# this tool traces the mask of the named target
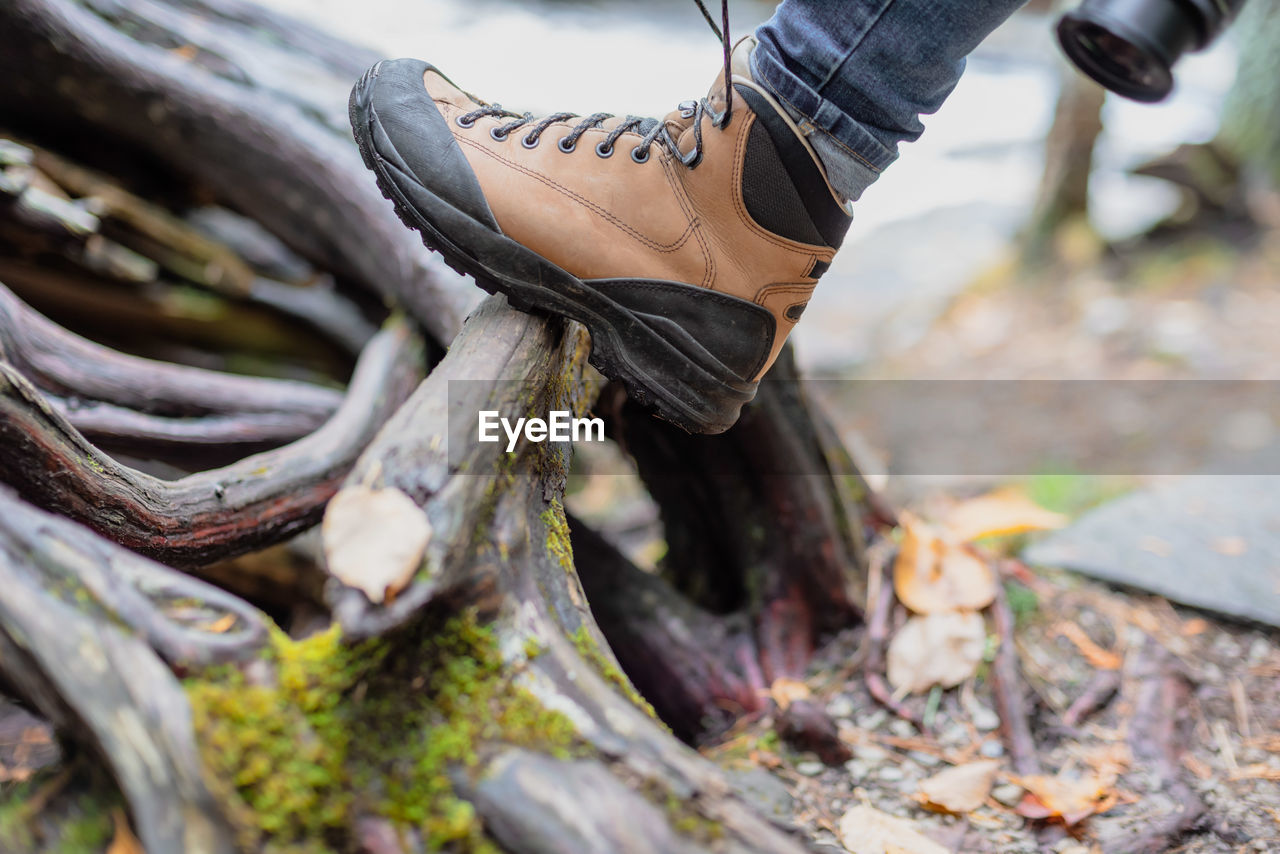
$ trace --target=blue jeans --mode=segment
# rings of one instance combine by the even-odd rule
[[[1026,0],[784,0],[771,18],[756,31],[758,46],[752,54],[752,76],[778,99],[805,132],[824,165],[833,188],[847,199],[855,200],[897,156],[898,143],[916,140],[924,130],[918,116],[935,112],[957,84],[965,65],[965,56]]]

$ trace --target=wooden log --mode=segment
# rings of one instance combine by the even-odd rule
[[[347,277],[403,306],[441,344],[451,339],[475,294],[471,286],[445,269],[398,220],[367,175],[349,135],[342,107],[347,89],[369,58],[352,47],[341,62],[333,62],[336,47],[307,54],[326,40],[299,24],[288,25],[295,36],[244,41],[243,34],[257,26],[242,3],[156,3],[143,0],[17,0],[0,7],[0,74],[13,83],[0,91],[0,106],[8,123],[33,134],[69,124],[84,134],[91,128],[98,146],[107,138],[198,184],[233,209],[248,212],[316,267]],[[240,37],[239,51],[226,47]]]
[[[63,329],[24,304],[9,290],[0,284],[0,356],[41,389],[60,397],[100,401],[143,413],[172,417],[192,417],[253,414],[284,415],[305,420],[313,431],[334,414],[343,397],[338,391],[300,382],[239,376],[130,356],[92,342]]]
[[[508,744],[501,729],[479,735],[470,750],[476,761],[463,773],[452,775],[455,796],[469,802],[487,830],[508,852],[543,852],[577,850],[660,851],[797,851],[800,847],[738,800],[717,768],[682,745],[619,690],[623,681],[589,610],[574,564],[561,500],[569,448],[523,441],[510,456],[501,445],[475,442],[476,411],[490,408],[509,414],[561,408],[581,414],[589,403],[585,332],[574,323],[560,337],[557,324],[509,311],[503,298],[491,298],[469,319],[444,360],[369,446],[344,489],[398,490],[411,498],[429,517],[433,531],[420,565],[407,587],[388,604],[374,604],[358,589],[334,585],[333,608],[350,638],[372,638],[431,624],[432,611],[472,608],[500,649],[523,660],[508,660],[514,680],[543,708],[565,717],[578,759],[558,755],[553,740]],[[326,551],[332,555],[340,544],[326,538]]]
[[[805,393],[788,347],[737,424],[721,437],[691,436],[667,424],[638,416],[629,403],[614,436],[635,458],[640,473],[661,509],[668,545],[664,574],[676,587],[713,614],[744,610],[751,622],[764,681],[802,677],[818,635],[854,624],[859,619],[865,568],[863,495],[849,491],[847,481],[858,487],[861,480],[831,438],[834,432],[821,426],[823,417]]]
[[[0,475],[28,500],[78,520],[127,547],[174,564],[194,565],[242,553],[288,538],[314,524],[327,501],[364,446],[422,375],[422,344],[403,321],[394,321],[370,343],[361,359],[344,402],[323,427],[293,444],[245,459],[224,468],[201,472],[175,481],[163,481],[121,465],[98,450],[65,421],[11,365],[0,363]]]
[[[77,739],[102,757],[128,800],[137,832],[148,851],[199,854],[229,854],[235,849],[231,828],[202,778],[187,698],[161,656],[182,667],[253,654],[266,640],[265,622],[256,611],[221,591],[113,545],[77,524],[23,504],[9,489],[0,489],[0,683],[34,707],[63,733]],[[198,603],[199,622],[191,625],[192,605],[185,616],[175,613],[178,600]],[[234,623],[223,632],[202,631],[221,612]]]
[[[314,431],[318,426],[312,417],[304,413],[279,412],[214,415],[192,418],[167,418],[99,402],[49,397],[50,405],[90,442],[110,453],[120,452],[147,459],[159,460],[188,467],[203,465],[225,465],[245,456],[296,441]]]

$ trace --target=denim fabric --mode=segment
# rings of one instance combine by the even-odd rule
[[[837,192],[854,201],[898,155],[897,144],[917,139],[924,130],[918,116],[935,112],[958,83],[968,53],[1026,0],[784,0],[771,18],[756,31],[758,45],[752,55],[752,76],[775,95],[807,134]]]

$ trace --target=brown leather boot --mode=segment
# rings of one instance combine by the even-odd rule
[[[751,77],[747,59],[755,40],[740,41],[724,74],[704,100],[686,102],[662,120],[559,113],[540,118],[514,113],[471,96],[426,62],[405,59],[382,62],[370,69],[352,90],[350,117],[365,162],[405,222],[422,233],[425,243],[490,291],[502,291],[518,310],[543,310],[584,322],[593,339],[592,363],[606,375],[624,382],[634,399],[692,432],[720,432],[731,426],[776,357],[846,232],[850,215],[831,190],[816,155],[792,121]]]

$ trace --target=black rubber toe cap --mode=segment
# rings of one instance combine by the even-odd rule
[[[451,205],[495,230],[498,226],[478,181],[447,124],[424,85],[424,74],[433,67],[422,60],[398,59],[381,62],[370,71],[362,100],[374,149],[383,160]]]

